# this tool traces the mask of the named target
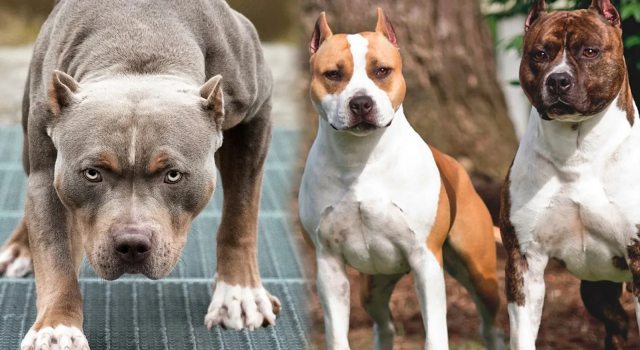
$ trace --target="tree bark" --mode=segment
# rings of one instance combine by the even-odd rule
[[[460,0],[380,0],[375,3],[382,8],[394,26],[403,60],[403,69],[407,87],[404,109],[410,123],[427,143],[458,159],[465,159],[463,165],[490,183],[501,183],[511,163],[517,147],[517,140],[496,75],[494,47],[489,29],[481,12],[478,1]],[[300,18],[302,29],[301,55],[304,59],[303,76],[308,80],[308,42],[317,18],[322,11],[326,11],[329,23],[334,33],[354,33],[374,30],[376,22],[376,7],[366,0],[306,0],[300,2]],[[309,146],[315,134],[317,116],[309,106],[307,113],[312,120],[305,138]]]

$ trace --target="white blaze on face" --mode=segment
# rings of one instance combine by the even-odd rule
[[[135,165],[136,151],[136,142],[137,132],[137,128],[134,124],[132,127],[131,141],[129,151],[129,161],[132,167]]]
[[[386,126],[393,118],[395,111],[387,93],[381,89],[371,80],[367,74],[367,66],[368,40],[359,34],[347,35],[347,40],[350,45],[350,50],[353,60],[353,73],[349,82],[343,90],[338,94],[328,94],[323,97],[321,102],[321,106],[315,106],[319,113],[328,120],[330,124],[339,129],[350,126],[350,120],[351,116],[349,107],[349,103],[352,98],[356,96],[370,96],[375,103],[374,110],[378,126]]]

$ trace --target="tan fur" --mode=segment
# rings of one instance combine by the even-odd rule
[[[405,98],[406,88],[404,77],[402,73],[402,60],[398,49],[387,40],[384,35],[378,32],[363,32],[359,33],[368,41],[368,51],[366,57],[367,65],[366,69],[369,77],[379,88],[387,93],[394,109],[399,108]],[[385,79],[378,79],[375,75],[379,68],[388,68],[393,69]]]
[[[150,173],[154,173],[159,170],[164,168],[167,164],[168,159],[168,155],[164,152],[160,152],[155,156],[153,157],[149,163],[148,169]]]
[[[119,171],[120,170],[118,162],[117,157],[110,153],[106,152],[102,152],[98,154],[98,161],[104,166],[108,169],[115,171]]]
[[[323,97],[329,94],[338,94],[344,90],[353,75],[354,65],[349,43],[346,34],[336,34],[327,38],[315,54],[311,56],[310,60],[311,74],[312,79],[311,84],[311,98],[314,103],[320,104]],[[333,70],[339,71],[342,75],[341,81],[333,81],[325,77],[325,73]]]
[[[83,316],[82,303],[78,279],[83,253],[81,233],[77,230],[70,227],[68,232],[69,244],[75,275],[66,271],[61,271],[52,264],[45,258],[36,254],[33,258],[34,271],[39,277],[36,284],[38,318],[32,328],[37,330],[47,327],[54,327],[61,325],[82,329]],[[25,217],[24,221],[29,225],[31,225]]]
[[[440,200],[437,218],[442,216],[451,218],[452,225],[447,237],[447,241],[463,261],[478,295],[492,314],[496,314],[500,306],[499,290],[496,266],[496,249],[493,234],[493,226],[490,214],[482,200],[476,192],[466,172],[457,161],[434,148],[430,147],[441,174],[443,186],[446,190],[448,201]],[[429,239],[433,236],[438,238],[431,238],[438,242],[447,234],[448,228],[444,219],[442,224],[433,228],[427,240],[428,248],[437,255],[432,248],[435,242],[429,245]],[[439,213],[441,211],[451,213],[448,215]],[[446,255],[443,260],[448,260]]]

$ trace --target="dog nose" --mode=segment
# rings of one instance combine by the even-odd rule
[[[124,262],[129,263],[138,263],[146,259],[151,248],[151,242],[148,236],[136,230],[129,230],[114,237],[114,248]]]
[[[553,73],[548,76],[546,84],[549,91],[555,94],[560,94],[564,93],[569,90],[572,85],[572,78],[570,74],[565,72],[560,73]]]
[[[371,112],[373,105],[373,101],[370,97],[366,96],[358,96],[351,99],[349,103],[350,111],[355,115],[360,116],[364,116]]]

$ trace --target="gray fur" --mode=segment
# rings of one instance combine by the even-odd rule
[[[73,270],[67,243],[71,235],[82,234],[87,256],[99,275],[112,280],[127,272],[141,272],[155,279],[170,273],[184,243],[190,222],[208,203],[215,183],[214,153],[221,145],[223,132],[239,124],[254,125],[254,119],[267,119],[272,87],[271,73],[264,61],[258,36],[252,24],[221,0],[109,0],[58,0],[36,42],[23,104],[23,124],[25,131],[24,167],[29,176],[29,188],[25,216],[35,258],[58,266],[61,272]],[[111,235],[123,225],[138,226],[153,232],[155,253],[151,263],[143,269],[131,271],[119,266],[111,251]],[[149,161],[161,150],[170,155],[170,167],[186,174],[180,183],[170,186],[163,182],[165,173],[151,174],[148,170]],[[120,166],[119,172],[101,171],[103,182],[90,184],[82,175],[83,169],[97,167],[97,153],[110,152],[115,155]],[[222,97],[216,98],[215,84],[204,84],[216,75],[222,75]],[[68,74],[71,80],[64,77],[52,85],[55,70]],[[135,150],[131,149],[132,132],[137,132]],[[53,88],[57,98],[49,101]],[[224,99],[224,117],[219,113]]]

